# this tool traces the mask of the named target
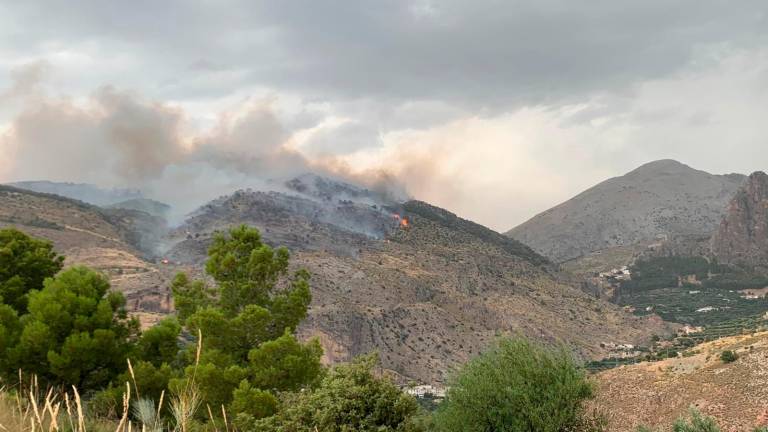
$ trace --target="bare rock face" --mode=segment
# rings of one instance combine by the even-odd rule
[[[661,160],[646,164],[623,176],[609,179],[565,202],[536,216],[506,233],[556,262],[562,262],[581,257],[592,252],[620,246],[628,246],[660,237],[667,238],[683,235],[688,236],[702,235],[709,237],[716,229],[725,212],[728,201],[744,182],[745,176],[736,174],[726,175],[715,175],[695,169],[673,160]]]
[[[729,204],[727,212],[712,240],[712,252],[721,262],[753,267],[768,268],[768,175],[763,172],[756,172],[750,176],[747,182],[736,194]]]

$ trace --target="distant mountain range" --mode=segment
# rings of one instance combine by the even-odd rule
[[[698,170],[673,160],[661,160],[646,164],[623,176],[609,179],[587,190],[567,201],[540,214],[507,232],[509,236],[518,240],[556,262],[562,262],[581,257],[593,252],[613,247],[629,245],[661,237],[672,237],[678,235],[708,235],[716,230],[727,211],[729,202],[748,178],[742,174],[714,175]]]
[[[118,188],[105,189],[91,184],[78,183],[43,181],[21,181],[8,184],[18,188],[44,193],[53,194],[74,199],[98,206],[105,206],[115,204],[119,202],[143,198],[142,193],[138,190],[134,189]]]

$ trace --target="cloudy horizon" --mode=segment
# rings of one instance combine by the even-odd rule
[[[36,1],[16,2],[0,0],[0,182],[41,179],[139,187],[160,198],[173,198],[179,186],[201,199],[273,178],[313,170],[372,185],[387,185],[503,232],[609,177],[623,174],[649,161],[669,158],[715,174],[766,170],[768,163],[768,124],[761,118],[768,99],[768,3],[682,0],[673,4],[662,1],[406,1],[312,2],[170,1],[164,2]]]

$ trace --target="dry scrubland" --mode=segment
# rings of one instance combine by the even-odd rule
[[[633,431],[638,425],[669,426],[677,418],[685,414],[690,406],[696,407],[704,413],[716,418],[723,431],[750,431],[762,422],[768,422],[768,331],[755,334],[731,337],[699,345],[689,350],[686,357],[671,358],[661,361],[620,367],[595,375],[599,384],[595,404],[604,412],[609,414],[609,430],[618,432]],[[726,350],[734,350],[740,358],[730,364],[722,362],[719,355]]]

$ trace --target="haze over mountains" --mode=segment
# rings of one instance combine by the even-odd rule
[[[55,195],[5,188],[0,196],[4,210],[0,215],[0,225],[16,225],[36,235],[52,239],[73,263],[86,263],[111,273],[115,287],[128,293],[132,309],[150,322],[171,311],[168,279],[177,270],[200,272],[213,233],[241,223],[256,226],[269,244],[287,246],[293,253],[294,265],[308,268],[313,275],[313,304],[300,334],[321,338],[327,362],[343,361],[372,350],[380,350],[384,367],[406,379],[441,383],[450,369],[478,352],[499,333],[519,332],[550,342],[564,342],[584,358],[598,359],[608,354],[605,343],[643,344],[653,334],[666,334],[671,328],[656,316],[635,317],[612,304],[594,297],[578,278],[558,272],[552,264],[617,246],[678,236],[709,236],[719,228],[724,233],[751,233],[752,219],[764,217],[752,210],[764,208],[763,177],[755,174],[747,184],[745,175],[712,175],[669,159],[646,164],[629,173],[605,181],[503,235],[424,202],[397,200],[386,194],[313,174],[301,175],[270,190],[239,190],[204,204],[175,227],[167,230],[162,218],[170,210],[165,204],[143,198],[139,191],[101,190],[94,186],[37,182],[16,184],[39,191],[52,192],[103,205],[99,207]]]
[[[583,256],[593,251],[651,240],[658,236],[673,236],[679,234],[710,234],[715,231],[726,212],[729,202],[747,178],[742,174],[713,175],[672,160],[661,160],[646,164],[622,176],[609,179],[585,191],[569,200],[538,215],[511,230],[506,234],[530,246],[538,252],[558,262],[565,261]]]
[[[125,191],[104,191],[94,186],[39,182],[19,184],[72,197],[0,186],[0,227],[12,226],[53,241],[57,249],[68,256],[67,264],[86,264],[108,274],[115,289],[125,292],[131,312],[148,325],[174,311],[168,284],[178,270],[200,276],[213,233],[244,223],[258,228],[267,244],[289,247],[293,266],[310,270],[313,299],[307,318],[299,328],[301,338],[318,337],[327,363],[337,363],[374,350],[380,353],[382,367],[402,384],[411,381],[441,385],[456,367],[480,352],[498,336],[520,333],[548,344],[563,343],[581,359],[604,367],[617,359],[642,360],[647,352],[657,357],[673,343],[675,357],[687,336],[673,337],[687,318],[713,324],[709,333],[754,331],[763,322],[757,314],[765,301],[738,297],[745,286],[760,294],[764,279],[758,270],[768,268],[768,179],[764,173],[712,175],[675,161],[661,160],[644,165],[623,176],[609,179],[521,225],[505,235],[422,201],[395,199],[386,193],[314,174],[304,174],[265,190],[241,189],[203,204],[176,225],[167,226],[163,217],[174,209],[140,196],[125,200]],[[737,390],[701,392],[702,387],[724,385],[713,373],[750,376],[740,364],[724,368],[710,357],[725,345],[718,343],[693,347],[690,356],[605,371],[596,375],[602,393],[597,403],[616,415],[609,419],[612,429],[630,431],[639,421],[657,425],[681,414],[690,403],[719,404],[716,412],[727,425],[749,424],[738,413],[759,414],[762,402]],[[709,263],[748,265],[746,272],[734,267],[724,280],[711,273],[698,276],[684,273],[636,291],[596,274],[606,269],[629,266],[652,256],[671,262],[700,262],[703,255]],[[750,368],[763,362],[766,335],[740,340],[736,346]],[[662,399],[649,405],[644,397],[629,395],[616,387],[638,386]],[[664,404],[665,398],[684,398],[680,404]],[[721,283],[746,285],[729,291]],[[643,283],[642,275],[632,273],[632,282]],[[100,207],[79,199],[107,202]],[[657,373],[658,367],[670,367],[671,372]],[[654,343],[654,336],[671,338]],[[690,293],[707,292],[696,299]],[[612,294],[603,291],[607,283]]]
[[[114,286],[128,293],[130,307],[150,321],[170,311],[168,281],[175,270],[200,271],[212,233],[243,222],[259,228],[268,243],[290,247],[294,265],[308,268],[312,274],[313,301],[309,316],[300,330],[302,335],[321,338],[327,362],[343,361],[372,350],[380,351],[383,366],[404,378],[427,382],[442,382],[451,369],[479,352],[499,334],[521,333],[540,340],[565,343],[583,358],[601,358],[608,353],[602,342],[638,344],[670,329],[657,318],[635,317],[581,290],[580,285],[557,273],[548,260],[517,241],[444,210],[418,201],[394,202],[370,190],[308,174],[286,183],[284,192],[241,190],[203,205],[181,225],[164,235],[155,235],[171,249],[157,256],[157,248],[145,249],[134,234],[157,224],[133,223],[133,231],[121,231],[119,225],[141,210],[120,210],[119,216],[109,217],[111,211],[46,194],[26,193],[22,190],[7,188],[0,196],[0,225],[14,225],[39,236],[52,239],[60,250],[70,256],[70,262],[93,265],[111,274]],[[20,218],[21,214],[35,214],[38,207],[37,220]]]

